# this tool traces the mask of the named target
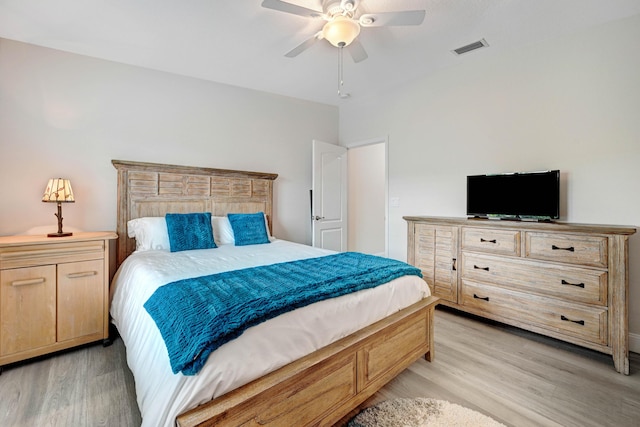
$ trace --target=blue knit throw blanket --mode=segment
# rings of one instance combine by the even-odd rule
[[[157,325],[166,344],[173,372],[188,375],[196,375],[205,363],[210,353],[225,343],[239,336],[248,328],[283,313],[318,301],[377,286],[404,275],[422,276],[419,269],[400,261],[352,252],[250,268],[177,281],[158,288],[146,302],[144,306]]]

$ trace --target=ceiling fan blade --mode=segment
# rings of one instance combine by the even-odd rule
[[[323,13],[310,9],[292,4],[284,1],[278,0],[263,0],[262,7],[306,17],[318,18],[319,17],[324,17]]]
[[[389,12],[363,14],[359,19],[360,26],[367,27],[392,26],[419,25],[423,23],[426,12],[425,10],[413,10],[409,11]]]
[[[357,38],[352,43],[347,46],[347,50],[348,50],[355,63],[360,62],[368,58],[368,56],[364,48]]]
[[[314,43],[322,38],[322,31],[320,31],[314,35],[310,38],[306,40],[296,47],[290,51],[285,54],[286,57],[293,58],[297,56],[304,51],[311,47]]]

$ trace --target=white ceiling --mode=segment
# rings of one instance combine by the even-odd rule
[[[321,40],[294,59],[282,56],[319,30],[324,22],[261,7],[260,0],[0,0],[0,37],[128,64],[335,105],[366,96],[377,91],[392,90],[396,85],[481,55],[491,55],[640,13],[640,0],[361,0],[358,13],[423,9],[427,12],[421,26],[363,28],[359,39],[367,51],[369,58],[355,65],[347,54],[344,59],[344,91],[351,94],[350,100],[337,97],[337,75],[338,49]],[[491,47],[457,57],[451,50],[484,38]],[[321,10],[321,0],[287,0],[304,7]]]

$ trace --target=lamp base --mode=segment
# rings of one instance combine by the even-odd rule
[[[64,232],[60,233],[51,233],[47,234],[47,237],[63,237],[70,236],[74,233],[70,232]]]

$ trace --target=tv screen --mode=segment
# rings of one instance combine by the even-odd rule
[[[546,220],[559,218],[559,192],[560,170],[538,172],[497,174],[493,175],[475,175],[467,177],[467,215],[477,217],[495,217],[513,219],[531,219]]]

